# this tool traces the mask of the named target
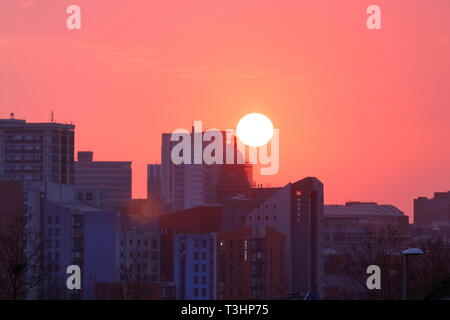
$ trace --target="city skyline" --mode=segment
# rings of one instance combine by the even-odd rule
[[[108,1],[77,1],[83,11],[83,28],[77,32],[65,29],[65,10],[69,2],[49,1],[45,3],[30,1],[7,1],[0,4],[0,63],[1,67],[0,84],[1,118],[8,118],[11,111],[18,118],[33,122],[49,122],[52,109],[57,122],[73,122],[76,126],[75,151],[94,150],[96,160],[133,161],[133,198],[143,198],[146,194],[146,164],[160,162],[161,133],[190,126],[193,120],[202,120],[209,128],[234,128],[241,117],[250,112],[260,112],[269,116],[280,131],[280,172],[275,177],[256,177],[257,182],[281,186],[298,177],[318,176],[326,186],[326,204],[341,203],[352,200],[394,204],[412,218],[413,199],[449,189],[450,170],[446,164],[450,159],[444,144],[450,136],[448,126],[450,95],[446,89],[449,75],[450,23],[448,2],[436,0],[429,4],[416,1],[377,1],[383,11],[383,30],[369,32],[365,25],[365,10],[371,1],[347,1],[345,7],[337,2],[311,2],[286,1],[275,9],[267,2],[189,3],[151,4],[138,0],[135,8]]]

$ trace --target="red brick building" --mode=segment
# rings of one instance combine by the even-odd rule
[[[285,236],[281,233],[269,227],[259,228],[245,227],[243,228],[217,234],[216,267],[216,295],[218,299],[222,300],[267,299],[278,299],[286,294],[288,281],[287,274],[287,268],[284,264]]]

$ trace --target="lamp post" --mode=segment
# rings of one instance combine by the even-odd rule
[[[408,298],[408,277],[409,269],[408,260],[408,256],[412,256],[423,255],[424,253],[421,249],[417,248],[412,248],[410,249],[405,250],[402,252],[403,256],[403,292],[402,297],[403,295],[403,300],[407,300]]]

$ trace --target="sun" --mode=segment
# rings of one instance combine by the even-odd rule
[[[239,139],[245,144],[252,147],[257,147],[262,146],[268,143],[271,139],[273,135],[274,131],[273,125],[270,119],[266,116],[260,113],[252,113],[246,115],[240,119],[236,130],[236,134]]]

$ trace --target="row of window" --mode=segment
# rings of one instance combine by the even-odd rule
[[[259,210],[262,208],[266,210],[273,209],[271,210],[275,210],[277,209],[277,205],[267,205],[269,204],[263,205],[247,205],[243,204],[241,205],[233,204],[233,209],[251,209],[251,210],[255,209]]]
[[[42,165],[36,164],[8,164],[5,166],[6,170],[27,171],[38,171],[42,170]]]
[[[207,292],[206,288],[202,288],[200,291],[199,288],[195,288],[194,287],[193,292],[194,297],[198,297],[200,292],[202,297],[206,297],[207,293]]]
[[[195,253],[194,251],[194,258],[195,260],[199,260],[200,258],[200,252],[196,251]],[[202,260],[206,260],[207,258],[207,253],[205,252],[201,252],[201,258]]]
[[[13,145],[6,145],[6,150],[9,151],[23,151],[21,150],[30,151],[39,151],[43,149],[42,145],[40,144],[15,144]]]
[[[200,268],[199,264],[194,264],[194,272],[200,272]],[[207,272],[207,266],[206,264],[202,264],[201,267],[201,272]]]
[[[206,276],[202,276],[201,279],[201,283],[202,285],[206,285],[207,283],[207,278]],[[195,285],[199,284],[199,276],[194,276],[194,283]]]
[[[252,221],[254,217],[255,219],[255,220],[259,221],[263,220],[268,221],[270,220],[270,216],[254,216],[248,215],[250,216],[242,216],[236,217],[238,216],[232,216],[232,220],[235,221],[239,218],[241,222],[246,220],[246,218],[250,221]],[[277,216],[272,216],[272,220],[275,221],[277,220]]]
[[[22,160],[31,161],[38,161],[42,160],[42,155],[40,154],[30,154],[26,153],[28,154],[7,154],[6,156],[6,160],[9,161],[13,160],[18,161]]]
[[[22,180],[29,181],[42,181],[42,175],[5,175],[4,177],[4,181],[24,181]]]
[[[129,239],[128,243],[130,247],[135,245],[139,247],[142,243],[143,246],[148,247],[149,245],[149,243],[148,239],[144,239],[142,242],[139,238],[135,241],[134,239]],[[156,240],[152,240],[151,243],[152,249],[157,249],[158,247],[158,243]],[[122,238],[119,245],[124,246],[124,241]]]
[[[158,252],[152,251],[154,252],[145,251],[139,252],[141,251],[132,251],[134,252],[129,252],[129,257],[132,258],[147,258],[151,257],[152,260],[157,260],[158,258]],[[125,255],[123,251],[120,252],[120,257],[123,258],[124,258]]]
[[[140,270],[144,272],[148,269],[148,264],[146,263],[130,263],[127,268],[130,270],[127,270],[133,272],[131,271],[137,272]],[[152,263],[151,266],[151,272],[156,273],[158,272],[158,264],[154,263]],[[124,262],[120,264],[120,269],[123,271],[125,268]]]

